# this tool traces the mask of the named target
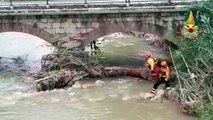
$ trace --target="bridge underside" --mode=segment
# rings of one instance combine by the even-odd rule
[[[89,44],[91,42],[103,36],[118,32],[124,32],[135,31],[139,32],[150,33],[158,36],[164,38],[173,38],[174,36],[173,31],[167,29],[167,28],[157,25],[148,23],[144,23],[141,21],[116,21],[112,22],[98,22],[98,26],[94,27],[89,27],[75,28],[78,30],[72,31],[74,32],[67,35],[69,36],[61,38],[59,36],[57,40],[52,40],[56,38],[57,38],[57,35],[54,35],[42,29],[41,29],[37,26],[28,25],[21,23],[8,23],[6,24],[0,23],[0,32],[7,32],[11,31],[27,33],[41,38],[52,44],[56,41],[65,41],[66,45],[68,46],[77,47],[81,45],[81,46],[85,46]],[[90,24],[86,25],[84,26],[90,26],[88,25]]]
[[[109,22],[105,22],[101,23],[99,27],[97,28],[92,29],[85,32],[86,31],[82,32],[76,34],[73,39],[80,39],[80,42],[81,40],[83,46],[85,46],[89,44],[91,42],[98,39],[99,38],[103,36],[118,32],[125,32],[134,31],[139,32],[150,33],[160,37],[163,39],[166,38],[174,38],[174,32],[164,27],[157,25],[146,23],[140,22],[142,21],[138,21],[136,22],[113,22],[115,23]]]
[[[28,25],[23,23],[0,23],[0,32],[8,32],[12,31],[17,32],[21,32],[31,34],[49,42],[54,36],[51,34],[47,32],[46,31],[39,28],[37,28],[37,26]]]
[[[14,31],[18,32],[22,32],[31,34],[41,38],[52,44],[56,41],[65,41],[73,47],[81,46],[85,46],[94,40],[103,36],[118,32],[135,31],[155,34],[163,38],[172,38],[174,31],[178,25],[182,25],[185,21],[184,15],[185,11],[180,8],[176,9],[176,6],[171,6],[167,7],[162,7],[146,8],[142,7],[118,8],[111,9],[106,8],[98,9],[94,8],[88,9],[90,8],[79,10],[65,10],[65,14],[60,8],[58,12],[53,10],[46,14],[44,10],[32,12],[22,13],[16,13],[0,14],[0,32]],[[67,13],[70,11],[72,13]],[[49,10],[45,11],[48,12]]]

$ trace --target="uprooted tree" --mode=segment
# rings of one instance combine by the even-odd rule
[[[134,67],[120,67],[116,66],[110,67],[104,66],[98,63],[98,60],[92,58],[85,52],[78,49],[79,50],[73,50],[73,49],[57,47],[57,48],[53,53],[43,56],[41,61],[42,65],[42,70],[34,76],[37,80],[35,80],[37,91],[41,91],[50,90],[57,88],[62,88],[70,86],[72,86],[75,82],[76,81],[84,79],[86,77],[103,77],[122,76],[129,76],[141,78],[142,77],[146,74],[146,69],[141,67],[136,68]]]
[[[115,67],[106,67],[99,64],[95,61],[89,58],[90,57],[84,53],[86,52],[82,52],[66,49],[57,49],[54,53],[43,56],[41,63],[42,63],[42,71],[33,76],[38,80],[35,81],[37,88],[38,91],[53,90],[51,89],[58,88],[63,88],[68,86],[72,86],[75,82],[76,81],[80,80],[86,77],[104,77],[124,75],[126,76],[141,77],[141,74],[146,70],[142,68],[135,68]]]

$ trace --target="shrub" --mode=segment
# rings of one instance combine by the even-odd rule
[[[189,111],[195,111],[202,120],[213,120],[211,113],[213,109],[212,107],[213,106],[213,33],[213,0],[211,0],[203,3],[197,4],[189,9],[193,11],[194,15],[196,15],[195,19],[197,24],[206,28],[204,35],[200,38],[196,40],[190,41],[180,38],[178,39],[182,42],[178,45],[179,49],[177,50],[170,50],[171,57],[173,58],[174,65],[176,73],[176,77],[178,82],[179,95],[182,103]],[[203,107],[208,105],[212,106],[211,107]]]

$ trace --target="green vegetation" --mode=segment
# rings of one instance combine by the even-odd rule
[[[207,106],[200,108],[197,110],[197,116],[198,116],[200,120],[213,120],[213,116],[212,112],[213,114],[213,109],[212,105],[207,105]]]
[[[180,37],[179,40],[179,50],[172,50],[171,54],[174,59],[176,77],[178,82],[179,94],[182,103],[184,107],[185,112],[192,114],[196,114],[200,120],[213,120],[213,114],[212,116],[213,110],[213,33],[213,0],[212,0],[199,4],[194,5],[189,9],[192,10],[195,18],[196,24],[200,25],[199,26],[199,30],[203,25],[205,28],[205,32],[202,37],[196,40],[186,40]],[[188,14],[186,14],[186,21],[188,17]]]

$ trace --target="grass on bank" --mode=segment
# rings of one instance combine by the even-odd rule
[[[212,0],[197,4],[188,9],[192,10],[195,18],[196,23],[201,27],[205,27],[205,32],[203,36],[196,40],[190,41],[186,40],[182,38],[179,38],[179,50],[172,50],[172,57],[174,58],[174,62],[176,69],[176,76],[178,84],[179,95],[184,108],[188,113],[192,113],[198,116],[200,120],[213,120],[213,8],[213,0]],[[187,20],[189,12],[186,15],[186,20]]]

